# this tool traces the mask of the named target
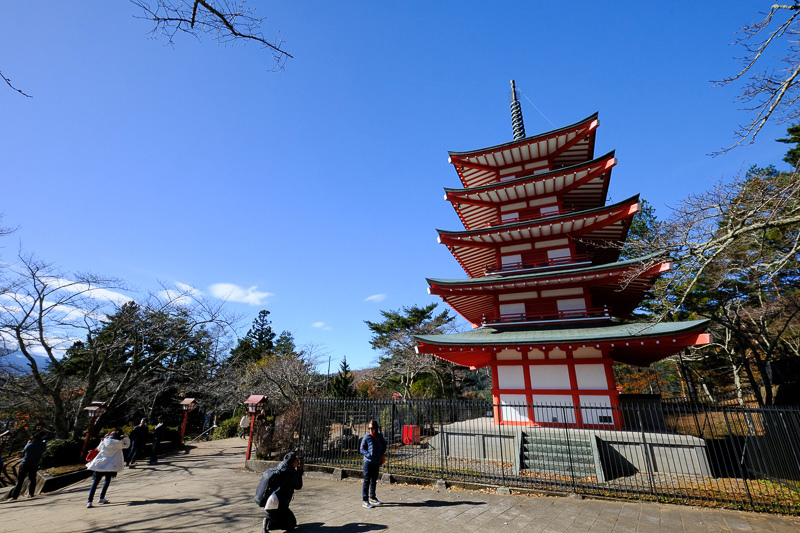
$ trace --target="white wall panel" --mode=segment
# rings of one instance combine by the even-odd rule
[[[534,417],[537,422],[556,423],[575,423],[575,411],[572,407],[572,397],[564,395],[533,395],[534,413]],[[558,406],[568,406],[565,408]]]
[[[510,421],[525,422],[529,422],[527,407],[526,395],[508,395],[500,394],[501,412],[501,418],[506,422]]]
[[[498,389],[525,389],[523,366],[508,366],[504,365],[502,366],[498,366]]]
[[[570,383],[568,365],[530,365],[531,383],[532,389],[570,389]]]
[[[577,381],[577,385],[579,389],[593,389],[608,390],[609,386],[604,365],[600,364],[582,364],[575,365],[575,369]]]
[[[581,395],[579,399],[583,421],[586,424],[590,424],[613,425],[613,414],[612,409],[606,409],[602,407],[611,407],[611,401],[609,396],[601,396]]]

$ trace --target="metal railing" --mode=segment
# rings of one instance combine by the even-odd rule
[[[386,471],[396,477],[405,476],[550,491],[572,492],[584,494],[800,515],[800,409],[791,407],[776,408],[722,407],[685,401],[630,402],[619,407],[604,405],[493,405],[487,402],[450,400],[375,401],[370,400],[304,399],[300,435],[300,450],[308,463],[361,471],[362,458],[358,449],[370,418],[379,420],[389,447]],[[603,422],[621,419],[624,430],[602,429]],[[592,420],[594,429],[575,428],[575,419]],[[548,427],[535,427],[530,420],[531,412],[535,419],[547,416]],[[504,419],[512,424],[496,425],[492,415],[501,410]]]

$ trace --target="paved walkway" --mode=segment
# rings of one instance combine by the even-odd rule
[[[300,524],[298,532],[342,533],[380,531],[435,533],[483,531],[523,532],[716,532],[721,531],[800,532],[800,518],[645,503],[628,503],[553,497],[505,496],[475,491],[441,490],[401,485],[379,485],[378,495],[386,504],[373,510],[360,507],[360,480],[335,481],[328,476],[310,473],[306,476],[304,489],[296,493],[292,506]],[[0,503],[0,532],[74,532],[147,531],[260,532],[263,513],[251,499],[260,474],[244,471],[244,441],[237,438],[200,444],[185,453],[169,456],[159,465],[126,469],[112,482],[107,496],[112,503],[89,509],[85,508],[90,480],[84,481],[58,491],[31,499]]]

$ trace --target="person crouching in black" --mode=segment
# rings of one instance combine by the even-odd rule
[[[285,455],[283,460],[278,466],[278,481],[275,493],[279,501],[278,509],[266,510],[267,515],[263,523],[263,532],[268,533],[271,529],[282,529],[289,531],[295,528],[297,524],[296,517],[289,508],[295,490],[302,490],[303,462],[294,452],[290,452]]]

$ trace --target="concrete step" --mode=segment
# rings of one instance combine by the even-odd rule
[[[536,461],[544,463],[551,462],[562,462],[566,463],[571,462],[578,465],[594,465],[594,458],[590,456],[579,456],[563,454],[547,454],[525,453],[522,456],[523,460],[527,462],[532,461]]]
[[[567,455],[593,457],[593,453],[591,448],[583,447],[575,447],[559,446],[548,444],[544,445],[538,444],[532,444],[524,443],[522,449],[523,453],[533,453],[545,455],[552,455],[563,454]]]
[[[597,474],[593,464],[570,464],[569,461],[523,461],[521,468],[539,472],[566,475],[570,475],[574,474],[575,476],[584,477]]]

